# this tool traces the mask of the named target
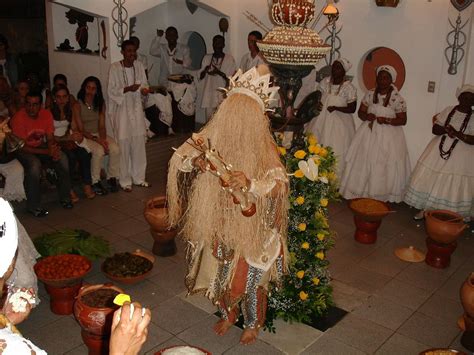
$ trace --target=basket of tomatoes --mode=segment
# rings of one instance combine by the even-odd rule
[[[71,254],[64,254],[62,255],[49,256],[42,259],[35,264],[34,269],[38,279],[46,285],[59,288],[70,287],[79,283],[82,278],[92,269],[92,262],[83,256]]]

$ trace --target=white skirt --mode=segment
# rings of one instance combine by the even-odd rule
[[[474,216],[474,165],[471,160],[474,156],[474,146],[459,142],[457,144],[448,160],[442,159],[439,153],[439,144],[441,140],[442,136],[436,136],[430,142],[421,156],[411,177],[404,199],[406,203],[418,209],[424,210],[435,209],[446,209],[460,214],[465,217]],[[446,151],[451,145],[453,140],[447,136],[444,146]]]
[[[346,165],[341,179],[340,194],[347,199],[366,197],[376,199],[381,201],[398,202],[402,201],[404,193],[411,169],[406,142],[402,126],[395,126],[383,124],[378,124],[375,120],[371,129],[367,120],[357,130],[351,145],[346,155]],[[387,113],[383,113],[384,117],[389,117]]]
[[[0,196],[9,201],[21,201],[27,198],[26,197],[23,183],[24,179],[24,171],[22,166],[18,160],[15,159],[5,164],[0,164],[0,174],[5,177],[5,184],[3,189],[0,189]]]

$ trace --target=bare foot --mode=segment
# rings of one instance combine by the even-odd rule
[[[232,323],[224,319],[221,319],[215,324],[213,328],[216,334],[221,336],[224,335],[225,335],[232,325]]]
[[[246,345],[248,345],[253,343],[256,341],[258,334],[258,329],[248,328],[244,329],[244,330],[240,339],[240,343]]]

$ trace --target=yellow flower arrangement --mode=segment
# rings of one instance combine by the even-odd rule
[[[300,299],[304,301],[308,299],[308,294],[306,292],[302,291],[299,294]]]
[[[324,158],[327,156],[328,152],[325,148],[322,148],[319,153],[320,156]]]
[[[309,136],[308,134],[308,141],[309,145],[316,145],[317,143],[317,139],[314,135],[310,134]]]
[[[305,198],[302,196],[298,196],[295,201],[297,203],[295,204],[301,205],[305,202]]]
[[[278,149],[278,150],[281,156],[282,154],[282,156],[286,155],[286,148],[284,147],[279,146]]]
[[[304,232],[305,231],[307,226],[306,223],[300,223],[299,225],[298,223],[298,228],[299,230]]]
[[[317,146],[315,145],[309,145],[308,148],[309,153],[315,154]]]
[[[315,256],[319,259],[322,260],[325,258],[325,255],[323,251],[319,251],[321,252],[317,252]]]
[[[299,169],[295,171],[294,176],[297,178],[302,178],[304,177],[304,173]]]
[[[337,176],[334,172],[330,172],[327,177],[328,177],[329,181],[334,182],[337,178]]]
[[[294,153],[294,157],[298,159],[304,159],[307,153],[303,150],[299,150]]]
[[[325,235],[323,233],[319,233],[317,234],[317,238],[319,241],[323,241],[325,239]]]
[[[326,207],[328,204],[328,200],[327,198],[323,198],[320,200],[320,204],[322,207]]]
[[[304,277],[305,271],[301,270],[297,272],[296,275],[299,279],[302,279]]]
[[[320,157],[314,157],[313,159],[317,166],[319,166],[321,162],[322,161],[318,158]]]
[[[320,279],[316,277],[315,276],[312,280],[314,285],[319,285],[320,281]]]
[[[309,249],[310,246],[308,242],[303,242],[301,246],[302,249],[307,249],[305,250]]]

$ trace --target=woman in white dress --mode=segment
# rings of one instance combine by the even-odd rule
[[[346,59],[340,58],[333,61],[331,76],[322,80],[319,90],[322,92],[322,108],[321,113],[308,124],[306,131],[315,135],[321,143],[332,148],[337,158],[337,175],[340,177],[344,168],[345,163],[344,159],[355,132],[355,127],[352,115],[356,110],[357,104],[357,91],[350,81],[345,79],[347,71],[351,68],[351,63]]]
[[[423,218],[425,209],[445,209],[459,213],[468,220],[474,215],[474,165],[472,161],[474,154],[474,121],[472,117],[472,108],[474,104],[474,85],[465,85],[457,91],[458,105],[448,107],[435,116],[432,131],[435,136],[430,142],[419,159],[409,183],[405,197],[405,202],[414,207],[421,210],[414,218],[418,220]]]
[[[396,79],[397,73],[395,69],[387,64],[377,68],[376,88],[368,92],[363,99],[357,115],[363,122],[356,132],[350,147],[346,155],[346,164],[341,181],[340,193],[344,198],[349,199],[367,197],[383,201],[402,202],[403,195],[410,173],[410,164],[403,127],[407,120],[405,101],[393,84]]]

